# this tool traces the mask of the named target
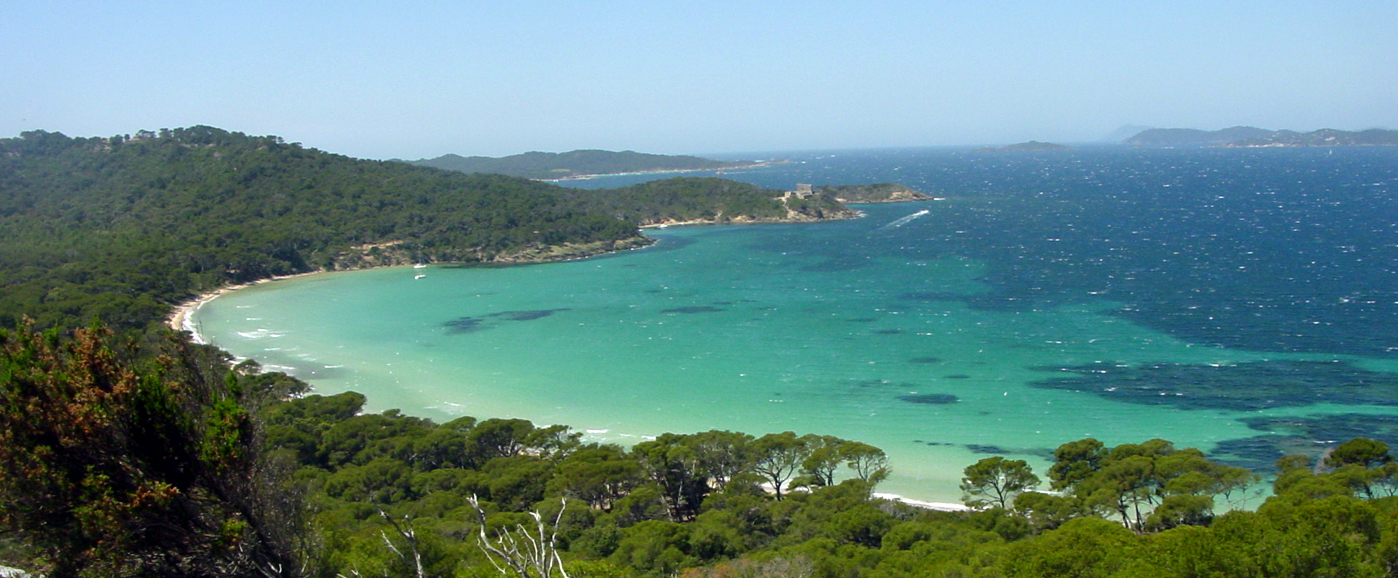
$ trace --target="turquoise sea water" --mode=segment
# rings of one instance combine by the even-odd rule
[[[861,207],[863,219],[815,224],[675,228],[649,232],[661,241],[651,248],[577,262],[504,268],[400,268],[316,275],[268,283],[219,297],[193,318],[206,341],[309,380],[318,392],[361,391],[375,411],[391,408],[439,419],[468,414],[570,424],[593,439],[629,443],[661,433],[719,429],[830,434],[877,445],[889,453],[896,474],[880,489],[926,500],[957,501],[961,469],[991,452],[1029,459],[1041,473],[1054,446],[1090,435],[1113,445],[1160,437],[1259,469],[1284,452],[1312,450],[1339,436],[1363,434],[1398,442],[1398,240],[1394,204],[1398,154],[1385,150],[1101,150],[1015,155],[934,149],[785,155],[797,162],[724,175],[770,187],[898,181],[942,200]],[[583,186],[612,186],[642,177],[616,177],[579,183]]]

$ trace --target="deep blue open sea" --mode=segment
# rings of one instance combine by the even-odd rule
[[[812,184],[902,183],[939,200],[862,206],[863,219],[815,224],[670,228],[652,232],[661,242],[652,248],[578,262],[502,269],[393,269],[320,275],[261,285],[214,300],[195,316],[202,335],[226,349],[308,378],[319,391],[364,391],[375,409],[394,407],[433,417],[510,415],[585,429],[595,439],[626,442],[667,431],[722,429],[827,433],[876,444],[889,452],[897,472],[888,489],[915,497],[955,501],[960,469],[991,452],[1030,458],[1040,469],[1056,445],[1091,435],[1113,445],[1161,437],[1206,450],[1215,458],[1265,471],[1284,453],[1320,451],[1329,443],[1363,435],[1398,444],[1398,147],[1265,149],[1083,147],[1072,151],[1028,153],[911,149],[746,155],[787,158],[792,162],[720,175],[780,190]],[[608,187],[672,175],[644,175],[568,182],[567,186]]]

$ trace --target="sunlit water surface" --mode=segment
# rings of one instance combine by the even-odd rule
[[[206,341],[308,380],[318,393],[365,392],[371,411],[393,408],[441,420],[456,416],[511,417],[571,425],[592,439],[631,444],[660,433],[716,429],[827,434],[871,443],[888,451],[896,474],[879,489],[921,499],[958,502],[961,468],[992,453],[1029,459],[1042,475],[1053,447],[1090,435],[1112,445],[1161,437],[1260,470],[1284,453],[1314,451],[1328,441],[1364,434],[1398,443],[1398,155],[1389,149],[1139,150],[1086,148],[1062,153],[1008,154],[932,149],[785,154],[795,162],[722,175],[770,187],[898,181],[939,198],[928,202],[860,206],[863,219],[815,224],[674,228],[649,232],[660,241],[650,248],[581,261],[505,268],[399,268],[315,275],[268,283],[222,296],[200,309],[193,322]],[[614,186],[652,177],[624,176],[569,183],[574,186]]]

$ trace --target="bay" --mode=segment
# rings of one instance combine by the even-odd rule
[[[267,283],[219,297],[193,317],[201,336],[238,356],[308,379],[319,393],[361,391],[374,411],[393,408],[439,420],[466,414],[569,424],[595,440],[631,443],[660,433],[728,429],[757,434],[787,430],[834,435],[877,445],[889,453],[896,474],[880,489],[922,499],[957,502],[960,469],[993,452],[1030,460],[1042,475],[1056,445],[1089,436],[1113,445],[1161,437],[1261,471],[1282,452],[1317,451],[1328,441],[1357,432],[1398,443],[1398,217],[1394,195],[1398,158],[1388,149],[1146,149],[1087,148],[1059,153],[1010,154],[948,149],[783,153],[794,162],[721,175],[770,187],[898,181],[941,200],[860,207],[863,219],[813,224],[674,228],[649,231],[660,243],[650,248],[576,262],[503,268],[400,268],[315,275]],[[570,186],[613,187],[657,174],[569,182]]]

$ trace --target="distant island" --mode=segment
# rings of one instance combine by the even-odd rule
[[[575,179],[616,174],[736,169],[762,166],[771,163],[762,161],[722,161],[693,156],[648,154],[631,151],[576,150],[562,153],[530,152],[503,157],[463,156],[448,154],[436,158],[402,162],[465,173],[491,173],[540,180],[554,180]]]
[[[1002,147],[984,147],[976,149],[976,151],[995,152],[1025,152],[1052,151],[1071,150],[1071,147],[1058,144],[1031,140],[1027,142],[1009,145]]]
[[[1151,129],[1145,130],[1125,140],[1124,144],[1140,146],[1208,146],[1250,148],[1256,147],[1372,146],[1398,146],[1398,130],[1372,129],[1358,132],[1324,129],[1305,133],[1287,130],[1270,130],[1246,126],[1238,126],[1215,131],[1208,131],[1193,129]]]

